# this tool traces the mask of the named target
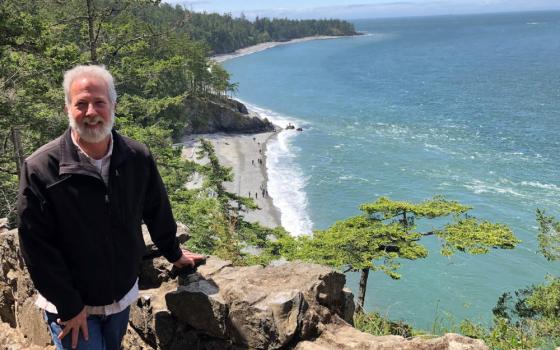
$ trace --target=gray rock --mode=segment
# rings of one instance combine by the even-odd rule
[[[353,325],[353,318],[355,311],[354,295],[353,295],[352,291],[348,288],[343,288],[342,292],[343,294],[343,298],[344,302],[342,307],[341,314],[342,318],[348,323],[352,325]]]
[[[128,350],[145,349],[167,349],[171,350],[188,349],[213,350],[233,350],[237,349],[230,340],[214,337],[194,329],[184,322],[181,322],[167,309],[165,301],[165,295],[173,291],[177,287],[172,283],[165,283],[157,289],[141,291],[141,295],[137,302],[131,305],[131,312],[129,328],[123,342],[123,348]]]
[[[141,290],[146,289],[150,289],[159,287],[163,283],[173,279],[170,275],[172,265],[163,257],[161,257],[156,245],[152,241],[146,226],[142,224],[142,231],[144,240],[146,247],[145,259],[143,260],[140,268],[139,281],[139,287]],[[187,227],[179,222],[177,225],[177,237],[180,244],[184,243],[190,238]]]
[[[12,327],[18,327],[17,331],[25,335],[27,342],[43,347],[51,344],[51,338],[46,324],[43,319],[42,313],[34,305],[36,295],[32,283],[21,259],[17,234],[17,229],[1,233],[0,234],[0,320],[7,323]]]
[[[170,272],[171,274],[172,265],[163,257],[159,257],[151,259],[143,260],[140,267],[139,280],[139,289],[141,290],[157,288],[163,283],[167,282],[171,279]]]
[[[42,311],[37,308],[34,304],[35,300],[35,295],[33,298],[29,298],[24,301],[18,309],[18,328],[26,337],[31,343],[43,347],[51,345],[52,341],[47,325],[44,320]]]
[[[343,316],[344,309],[349,314],[352,309],[342,290],[345,282],[345,276],[325,266],[299,263],[288,263],[264,268],[259,266],[233,267],[230,262],[211,257],[186,284],[166,295],[167,306],[171,312],[180,322],[184,322],[194,329],[220,338],[227,337],[237,345],[258,349],[280,349],[305,336],[311,336],[318,333],[318,324],[329,320],[335,315]]]
[[[25,337],[19,329],[10,327],[9,324],[0,322],[0,349],[9,350],[53,350],[55,349],[54,345],[44,346],[35,345],[31,343],[29,339]]]
[[[145,255],[152,257],[160,255],[156,245],[153,242],[150,235],[146,225],[142,225],[142,233],[143,237],[146,247],[146,251]],[[185,243],[190,237],[187,227],[183,224],[177,222],[177,231],[176,235],[180,245]]]
[[[8,230],[8,219],[6,218],[0,218],[0,233],[7,232]]]
[[[361,332],[351,326],[342,324],[329,324],[323,332],[320,337],[312,341],[304,341],[297,344],[294,350],[360,350],[364,349],[377,350],[485,350],[489,349],[482,341],[473,339],[456,334],[446,334],[442,337],[430,339],[415,338],[408,340],[399,336],[375,336]]]
[[[264,298],[259,302],[250,299],[232,303],[228,319],[231,337],[235,343],[246,345],[251,348],[260,349],[280,349],[289,343],[296,335],[296,333],[302,321],[303,310],[308,308],[301,292],[293,291],[275,293],[272,298]]]
[[[179,321],[187,323],[188,325],[209,335],[221,338],[226,338],[226,320],[228,313],[228,307],[223,298],[218,292],[218,287],[212,281],[204,279],[199,279],[184,286],[180,286],[176,291],[169,293],[165,296],[168,308]]]
[[[165,283],[156,289],[144,290],[140,292],[140,295],[136,302],[131,305],[129,325],[139,338],[146,344],[154,348],[165,348],[167,347],[160,344],[167,344],[171,342],[170,338],[174,336],[176,325],[175,320],[166,318],[166,315],[171,316],[165,304],[165,294],[173,291],[176,287],[174,283]]]

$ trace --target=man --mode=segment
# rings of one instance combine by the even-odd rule
[[[68,115],[70,127],[63,135],[38,149],[26,160],[22,170],[18,203],[20,242],[24,259],[39,296],[36,305],[45,310],[45,317],[57,348],[118,349],[127,326],[130,305],[138,297],[138,271],[145,248],[141,230],[142,220],[146,223],[153,241],[165,257],[177,267],[193,266],[205,257],[180,249],[176,236],[176,226],[165,189],[153,158],[144,145],[120,135],[112,129],[117,96],[112,75],[102,66],[77,66],[64,74],[65,109]]]

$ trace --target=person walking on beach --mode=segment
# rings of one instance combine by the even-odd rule
[[[45,311],[44,316],[57,349],[119,349],[127,327],[130,305],[138,296],[138,271],[145,248],[141,228],[142,220],[146,223],[152,239],[165,258],[179,268],[196,266],[205,257],[180,249],[176,234],[176,225],[165,188],[153,157],[145,145],[123,136],[113,130],[117,94],[113,78],[103,66],[76,66],[64,74],[65,109],[69,119],[69,127],[64,134],[40,148],[25,160],[22,170],[18,199],[19,235],[23,257],[39,296],[35,304]]]

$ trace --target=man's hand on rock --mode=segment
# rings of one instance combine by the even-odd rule
[[[179,269],[187,267],[194,268],[197,266],[206,259],[206,256],[194,253],[184,249],[182,249],[182,255],[177,261],[173,262],[173,265]]]
[[[64,327],[58,337],[61,341],[67,334],[72,333],[72,337],[71,348],[76,349],[78,344],[79,332],[81,330],[84,338],[87,342],[89,338],[87,323],[87,314],[85,306],[80,313],[73,318],[67,321],[62,321],[58,318],[57,323],[64,326]]]

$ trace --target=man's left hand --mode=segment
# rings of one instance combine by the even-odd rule
[[[173,262],[173,265],[178,268],[182,268],[189,267],[194,268],[200,262],[204,261],[206,258],[206,256],[194,253],[184,249],[182,249],[182,255],[177,261]]]

